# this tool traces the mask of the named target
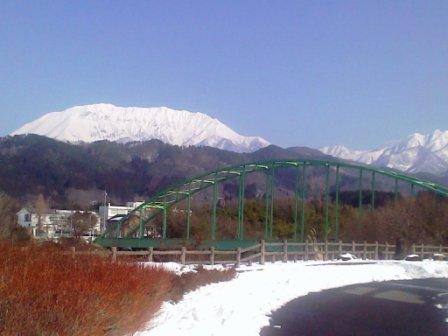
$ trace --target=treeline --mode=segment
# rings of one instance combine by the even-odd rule
[[[9,196],[0,193],[0,240],[6,240],[14,242],[26,242],[30,240],[30,236],[27,230],[17,225],[17,219],[16,214],[20,207],[20,203],[15,199]]]
[[[415,197],[398,197],[394,202],[391,194],[384,193],[383,203],[379,202],[373,210],[368,202],[364,202],[362,208],[350,201],[352,197],[348,197],[340,203],[338,220],[339,224],[338,233],[338,239],[345,241],[359,241],[399,243],[406,245],[423,243],[448,245],[448,200],[433,195],[429,193],[422,192]],[[327,236],[328,240],[336,240],[336,203],[330,202],[328,209],[329,228],[326,235],[324,230],[326,208],[324,200],[307,201],[304,205],[305,217],[304,237],[310,241],[322,241]],[[294,199],[279,199],[274,203],[273,220],[273,239],[291,239],[297,234],[300,238],[301,215],[302,203],[298,203],[298,227],[295,226],[295,204]],[[264,239],[266,211],[264,200],[253,199],[245,202],[244,221],[245,231],[243,236],[247,239]],[[217,208],[217,239],[236,239],[238,213],[236,203]],[[212,213],[210,205],[203,205],[193,209],[190,220],[192,237],[198,242],[209,239]],[[168,237],[175,238],[185,237],[186,229],[186,212],[178,211],[170,211],[168,218]],[[156,227],[161,228],[161,215],[153,222]]]

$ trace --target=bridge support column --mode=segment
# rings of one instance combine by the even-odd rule
[[[360,216],[362,214],[363,198],[362,187],[363,187],[362,183],[363,175],[363,170],[361,167],[359,170],[359,177],[358,186],[359,192],[358,201],[359,203],[358,208],[358,212]]]
[[[274,203],[275,183],[275,170],[274,165],[272,165],[271,176],[271,183],[270,188],[271,194],[270,207],[269,226],[269,238],[272,239],[273,237],[273,225],[274,219],[273,221],[274,207]]]
[[[168,205],[164,204],[162,215],[163,216],[162,225],[162,238],[165,239],[167,238],[167,206]]]
[[[238,224],[237,235],[238,239],[243,240],[244,238],[244,209],[245,187],[245,168],[244,166],[244,170],[239,177],[239,189],[238,210]]]
[[[376,183],[375,178],[376,176],[375,171],[372,171],[371,184],[371,210],[373,211],[375,208],[375,185]]]
[[[191,195],[192,194],[188,193],[187,200],[187,226],[186,235],[186,239],[188,239],[190,238],[190,234],[191,218]]]
[[[140,210],[140,214],[139,231],[139,238],[141,238],[142,239],[144,235],[144,227],[143,222],[144,224],[144,217],[143,219],[144,213],[144,208],[141,208]]]
[[[337,242],[339,235],[339,202],[340,182],[340,166],[336,166],[336,171],[335,200],[335,239]]]
[[[266,198],[265,221],[265,239],[272,238],[273,228],[273,210],[274,176],[274,167],[273,164],[270,170],[266,172]]]
[[[305,163],[302,167],[302,193],[301,197],[302,201],[301,216],[301,227],[300,238],[301,242],[304,242],[305,236],[305,226],[306,218],[305,214],[306,198],[306,167]]]
[[[121,238],[121,234],[122,220],[118,221],[118,222],[116,230],[116,238]]]
[[[269,219],[270,199],[270,176],[269,171],[266,171],[265,191],[265,231],[264,235],[265,239],[269,238],[268,232],[269,234]]]
[[[394,194],[394,202],[396,202],[398,197],[398,178],[395,178]]]
[[[212,220],[211,227],[211,240],[215,240],[216,239],[216,235],[217,215],[217,211],[218,191],[218,183],[216,177],[216,172],[215,175],[213,185],[213,195],[212,200],[213,204],[212,205],[212,217],[211,222]]]
[[[328,164],[326,168],[325,185],[325,214],[324,233],[324,241],[327,241],[329,230],[329,183],[330,167]]]
[[[300,165],[297,165],[297,171],[296,182],[294,192],[294,240],[297,240],[298,234],[298,214],[299,190],[300,170]]]

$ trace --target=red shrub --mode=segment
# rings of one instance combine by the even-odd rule
[[[121,334],[134,331],[158,309],[161,303],[171,291],[176,276],[166,271],[155,268],[145,268],[139,265],[121,262],[111,263],[109,259],[93,256],[77,256],[73,258],[63,254],[61,250],[53,246],[40,246],[15,247],[0,242],[0,335],[90,335]]]

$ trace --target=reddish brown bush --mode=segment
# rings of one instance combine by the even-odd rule
[[[220,281],[230,280],[235,274],[234,270],[222,271],[208,271],[199,267],[197,272],[177,276],[160,268],[143,267],[139,264],[123,261],[112,263],[109,258],[90,255],[73,257],[64,253],[60,246],[53,244],[18,246],[0,242],[0,335],[120,335],[135,332],[158,309],[162,301],[170,299],[179,300],[185,292],[193,290],[202,285]]]
[[[19,248],[2,243],[0,247],[0,335],[95,335],[118,334],[135,330],[157,309],[162,301],[172,289],[175,276],[168,272],[155,268],[145,268],[139,265],[119,262],[111,263],[108,259],[92,256],[78,256],[74,258],[63,254],[61,250],[50,246],[42,247],[32,246]]]

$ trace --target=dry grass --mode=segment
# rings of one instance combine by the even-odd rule
[[[219,282],[228,281],[234,278],[237,272],[233,269],[222,270],[207,270],[200,266],[196,268],[196,272],[184,273],[180,276],[176,278],[175,282],[176,284],[173,288],[171,295],[171,299],[175,301],[181,299],[182,295],[190,291],[192,291],[202,286],[213,283]]]
[[[134,263],[122,262],[113,263],[108,259],[96,256],[77,256],[73,258],[64,254],[59,246],[34,246],[16,247],[6,243],[0,243],[0,335],[121,335],[135,331],[158,309],[163,300],[172,299],[178,300],[186,292],[208,283],[233,279],[234,271],[221,272],[199,269],[197,273],[178,276],[158,268],[147,268]]]

